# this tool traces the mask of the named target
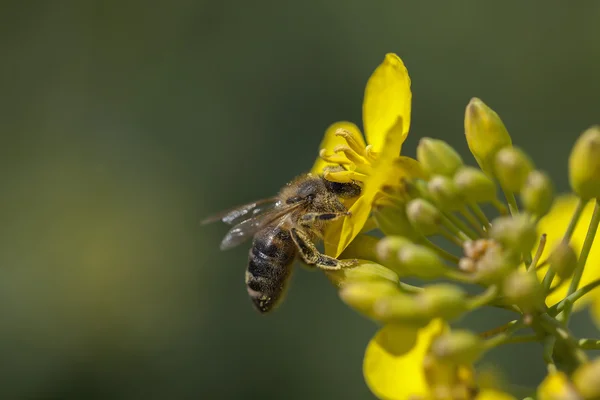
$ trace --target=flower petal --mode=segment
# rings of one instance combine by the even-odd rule
[[[475,399],[476,400],[516,400],[516,398],[508,394],[499,391],[487,389],[480,392]]]
[[[407,326],[389,325],[384,326],[369,343],[366,350],[363,365],[365,380],[370,389],[377,397],[385,399],[398,399],[405,400],[413,396],[427,396],[428,390],[423,370],[423,362],[432,340],[446,329],[446,325],[440,320],[434,320],[424,328],[418,329]]]
[[[337,146],[347,144],[343,137],[334,135],[339,129],[343,129],[351,133],[354,138],[362,147],[366,147],[362,134],[357,126],[350,122],[341,121],[333,124],[326,129],[324,136],[320,145],[319,150],[326,149],[328,153],[333,153],[333,149]],[[310,172],[314,174],[321,174],[325,166],[329,165],[333,165],[326,162],[319,157],[318,157]],[[342,153],[340,157],[347,159]]]
[[[538,234],[547,233],[547,240],[542,259],[546,259],[562,238],[567,227],[570,221],[579,199],[573,195],[565,195],[557,198],[550,212],[542,219],[538,225]],[[600,277],[600,243],[600,233],[598,233],[596,239],[589,255],[580,285],[581,287]],[[577,254],[579,254],[587,233],[593,210],[593,202],[589,202],[586,206],[572,237],[570,242]],[[565,296],[568,290],[568,282],[565,282],[556,290],[548,296],[546,303],[549,307],[562,300]],[[576,308],[580,307],[591,299],[594,295],[600,298],[600,288],[583,297],[586,301],[577,301]],[[538,273],[540,277],[543,277],[548,268],[542,268]]]
[[[540,385],[537,390],[537,396],[539,400],[548,400],[571,399],[577,399],[579,398],[568,378],[563,372],[556,372],[548,375]]]
[[[391,133],[400,135],[399,146],[395,151],[397,156],[400,152],[400,147],[404,141],[409,131],[411,114],[411,101],[412,95],[410,87],[411,83],[407,70],[402,60],[395,54],[390,53],[385,56],[383,63],[377,67],[371,76],[366,86],[363,104],[363,124],[367,141],[377,153],[384,147],[386,135]],[[400,117],[403,121],[403,130],[399,132],[391,131],[392,126],[394,126]]]

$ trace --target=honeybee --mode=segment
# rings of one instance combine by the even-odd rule
[[[315,241],[322,238],[324,229],[327,223],[351,215],[339,199],[357,197],[362,190],[357,183],[341,183],[329,181],[323,177],[305,173],[284,186],[276,196],[239,206],[206,219],[202,223],[208,223],[220,220],[233,226],[222,240],[220,247],[222,251],[237,246],[252,237],[253,241],[249,253],[245,280],[248,293],[256,309],[263,314],[272,310],[283,300],[294,262],[298,258],[307,265],[326,270],[335,270],[355,265],[356,260],[338,260],[319,252],[315,245]]]

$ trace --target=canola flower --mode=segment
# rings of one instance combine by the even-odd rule
[[[585,131],[574,144],[568,165],[572,193],[556,196],[551,177],[537,168],[529,156],[515,145],[500,116],[479,98],[473,98],[465,109],[464,134],[477,166],[466,165],[456,151],[444,141],[421,137],[416,160],[399,155],[409,129],[411,104],[410,77],[400,57],[389,53],[367,81],[363,106],[363,120],[366,142],[357,126],[348,122],[336,122],[326,131],[313,172],[337,182],[356,182],[363,188],[361,196],[348,206],[352,216],[331,227],[325,233],[326,252],[337,257],[360,259],[356,267],[327,273],[345,303],[382,327],[366,346],[363,367],[365,382],[379,399],[426,400],[501,400],[517,398],[501,385],[486,382],[478,373],[478,364],[493,348],[518,343],[541,343],[544,350],[539,362],[545,364],[549,375],[528,394],[541,400],[600,400],[600,358],[592,359],[590,350],[600,350],[600,338],[581,338],[568,327],[572,313],[588,308],[600,329],[600,245],[595,244],[600,217],[600,127],[594,126]],[[470,312],[487,307],[500,307],[514,313],[513,320],[499,321],[496,329],[480,332],[453,328],[453,322]],[[465,285],[479,287],[478,294],[466,294]],[[419,278],[421,286],[407,285],[406,278]],[[366,231],[378,228],[378,236]]]

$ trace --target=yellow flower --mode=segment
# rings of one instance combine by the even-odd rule
[[[557,198],[549,213],[541,220],[538,226],[538,234],[547,233],[547,240],[542,259],[547,257],[560,241],[570,221],[579,199],[572,195],[565,195]],[[583,275],[580,283],[580,287],[600,278],[600,233],[598,233],[587,260]],[[570,242],[575,251],[579,254],[587,233],[594,206],[590,201],[586,206],[578,223]],[[596,289],[584,296],[576,304],[576,308],[591,301],[593,302],[592,309],[596,321],[600,326],[600,289]],[[548,306],[554,305],[563,299],[567,293],[569,284],[567,280],[556,290],[548,296],[546,301]],[[547,269],[543,267],[539,272],[540,277],[544,275]]]
[[[539,386],[537,390],[537,395],[539,400],[579,400],[580,397],[564,372],[557,371],[549,374]]]
[[[434,320],[422,328],[389,324],[383,327],[370,342],[366,350],[363,366],[363,371],[367,384],[372,392],[380,399],[393,400],[434,400],[445,398],[450,394],[455,398],[469,400],[514,400],[514,397],[494,389],[486,388],[478,391],[475,383],[471,366],[458,366],[439,362],[431,357],[430,348],[435,338],[449,330],[449,326],[441,320]]]
[[[365,142],[359,128],[351,122],[337,122],[329,127],[320,146],[320,155],[310,172],[323,175],[329,180],[341,182],[357,181],[362,183],[362,195],[348,206],[352,216],[335,222],[326,231],[324,240],[326,253],[337,257],[361,230],[369,217],[373,200],[382,187],[393,179],[396,183],[403,173],[408,174],[415,164],[408,162],[398,163],[401,147],[409,131],[411,112],[411,99],[410,78],[402,60],[396,54],[386,54],[384,61],[375,70],[367,82],[363,103],[363,124],[368,145]],[[328,166],[341,166],[343,170],[327,170]],[[411,168],[404,168],[406,163]]]

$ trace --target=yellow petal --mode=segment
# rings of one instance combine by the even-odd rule
[[[351,133],[355,140],[364,147],[366,146],[362,135],[359,128],[354,123],[342,121],[341,122],[337,122],[328,127],[318,150],[326,149],[328,153],[333,153],[334,148],[339,145],[345,145],[346,141],[341,137],[334,135],[339,129],[343,129]],[[319,157],[318,157],[310,172],[314,174],[321,174],[325,166],[330,165]],[[342,153],[340,157],[346,158]]]
[[[542,259],[546,259],[561,239],[570,221],[579,199],[573,195],[564,195],[557,198],[550,212],[542,219],[538,225],[538,234],[547,233],[547,240]],[[600,242],[600,233],[597,233],[595,241],[588,258],[582,279],[580,283],[581,287],[600,277]],[[571,243],[577,254],[579,254],[587,232],[593,210],[593,202],[589,202],[586,206],[572,237]],[[569,282],[565,282],[547,298],[546,302],[549,307],[558,302],[564,298],[568,290]],[[579,300],[576,304],[576,308],[580,308],[584,304],[590,300],[594,295],[600,297],[600,288],[583,297],[584,301]],[[538,274],[542,278],[548,268],[542,268]]]
[[[359,233],[369,217],[371,209],[371,203],[374,195],[368,197],[361,195],[349,209],[351,215],[340,220],[336,220],[327,227],[324,237],[325,253],[333,256],[337,258]]]
[[[565,374],[561,372],[556,372],[547,376],[537,389],[538,400],[575,400],[579,398],[570,382]]]
[[[508,394],[494,390],[487,389],[480,392],[475,399],[476,400],[516,400],[516,398]]]
[[[365,354],[363,369],[365,380],[371,391],[379,398],[405,400],[413,396],[428,396],[428,389],[423,370],[423,362],[432,340],[446,329],[446,325],[441,320],[435,320],[425,327],[417,330],[410,327],[400,327],[396,325],[387,325],[378,332],[368,345]]]
[[[369,79],[366,86],[363,104],[363,124],[368,144],[372,145],[374,151],[380,152],[385,143],[385,137],[390,133],[399,135],[398,147],[394,151],[397,156],[400,152],[400,148],[408,133],[410,125],[411,109],[411,100],[412,96],[410,87],[411,83],[407,70],[403,62],[397,55],[390,53],[385,56],[383,63],[377,67]],[[392,132],[391,129],[396,123],[399,118],[403,120],[403,130],[399,132]]]

